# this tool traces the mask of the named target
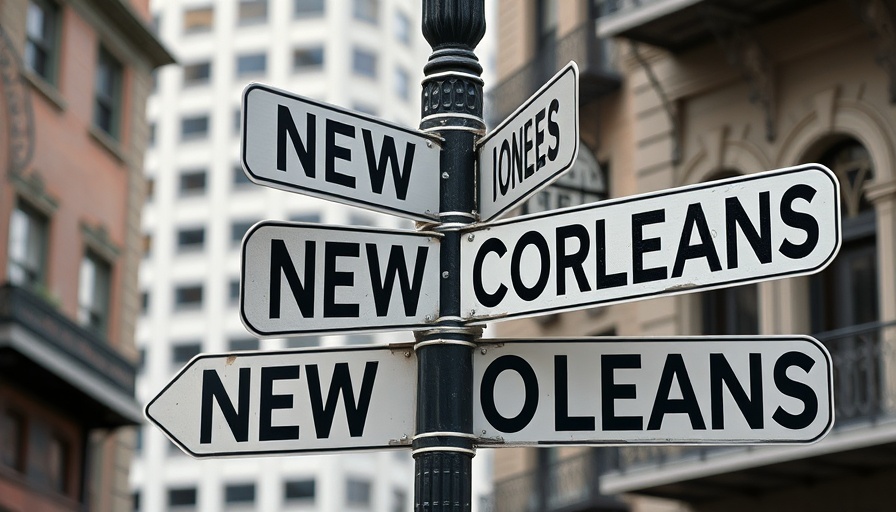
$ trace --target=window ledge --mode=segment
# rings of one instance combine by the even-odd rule
[[[88,131],[92,138],[96,141],[114,157],[122,163],[126,163],[126,159],[121,148],[121,143],[102,130],[92,125],[91,124]]]
[[[55,85],[49,82],[42,77],[27,69],[23,69],[22,74],[31,85],[35,89],[43,96],[59,111],[64,111],[67,107],[67,103]]]

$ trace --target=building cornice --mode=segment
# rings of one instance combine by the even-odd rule
[[[148,58],[152,68],[163,66],[169,64],[175,63],[175,59],[131,6],[122,0],[86,0],[87,4],[92,6],[97,12],[108,18],[110,27],[114,27],[125,41],[129,42],[139,52]]]

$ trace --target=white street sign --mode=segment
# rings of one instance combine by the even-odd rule
[[[438,139],[373,117],[315,101],[264,85],[252,83],[243,92],[241,149],[243,167],[250,180],[261,185],[323,198],[422,221],[438,219],[439,191],[440,146]]]
[[[146,407],[145,415],[185,452],[195,457],[216,457],[291,454],[304,452],[347,451],[399,447],[401,437],[411,438],[414,431],[416,374],[415,361],[405,355],[405,349],[395,351],[383,346],[355,347],[201,355],[192,359]]]
[[[463,319],[480,323],[563,311],[815,273],[830,263],[839,250],[841,237],[839,185],[833,173],[819,164],[804,165],[510,219],[470,230],[461,240],[461,303]]]
[[[578,92],[578,69],[575,62],[570,62],[548,82],[478,144],[478,207],[481,220],[488,221],[514,207],[557,178],[574,164],[579,147]]]
[[[833,425],[832,363],[829,353],[819,341],[805,336],[723,337],[538,339],[528,340],[490,340],[493,344],[481,344],[474,356],[474,432],[483,436],[479,446],[559,445],[704,444],[812,443],[824,437]]]
[[[431,324],[439,313],[439,235],[435,233],[264,221],[251,227],[243,239],[240,302],[241,317],[246,328],[261,338],[310,334],[420,328]]]

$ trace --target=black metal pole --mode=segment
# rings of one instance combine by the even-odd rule
[[[482,69],[473,51],[485,32],[484,0],[423,0],[422,32],[434,51],[424,68],[425,76],[422,86],[421,129],[444,138],[439,173],[440,193],[440,217],[438,225],[428,227],[442,232],[441,253],[440,317],[433,329],[417,333],[416,349],[418,368],[416,434],[413,441],[413,454],[415,461],[415,512],[470,511],[472,500],[472,459],[475,454],[472,427],[472,356],[479,331],[465,327],[461,321],[459,267],[461,229],[475,220],[475,141],[484,133]]]

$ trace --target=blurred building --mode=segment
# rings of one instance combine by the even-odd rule
[[[138,307],[139,222],[144,188],[142,170],[147,131],[144,113],[153,69],[173,60],[147,27],[147,6],[141,1],[93,0],[75,2],[48,0],[2,0],[0,8],[0,280],[0,511],[122,511],[130,508],[128,475],[134,431],[120,428],[141,423],[143,415],[135,399],[136,355],[134,333]]]
[[[573,201],[625,196],[811,162],[826,164],[840,178],[843,234],[841,253],[827,269],[816,275],[498,324],[496,336],[762,334],[810,333],[826,345],[834,360],[835,428],[823,441],[807,446],[602,448],[496,450],[495,510],[570,511],[615,510],[622,499],[630,510],[738,511],[742,510],[883,511],[893,509],[896,460],[896,285],[896,178],[893,173],[896,150],[896,39],[893,35],[896,4],[885,0],[741,2],[729,0],[551,1],[502,0],[498,45],[499,83],[492,93],[503,118],[571,57],[582,67],[580,115],[583,148],[597,179],[581,181],[584,193],[574,193],[576,178],[529,202],[524,211],[556,207],[561,196]]]
[[[149,194],[143,214],[144,252],[140,276],[142,303],[137,340],[144,362],[137,384],[140,401],[147,403],[195,354],[255,350],[411,341],[412,332],[257,340],[241,324],[238,306],[241,240],[249,227],[260,220],[273,219],[344,225],[414,228],[410,221],[250,183],[240,164],[240,105],[243,88],[254,81],[414,128],[419,122],[421,69],[432,51],[421,35],[419,0],[248,0],[208,1],[154,0],[150,5],[160,38],[176,53],[181,66],[164,69],[158,74],[147,111],[153,138],[145,163]],[[131,477],[137,510],[231,510],[402,511],[411,508],[414,476],[410,450],[283,457],[195,460],[182,453],[159,429],[146,425],[140,434],[140,449]]]

